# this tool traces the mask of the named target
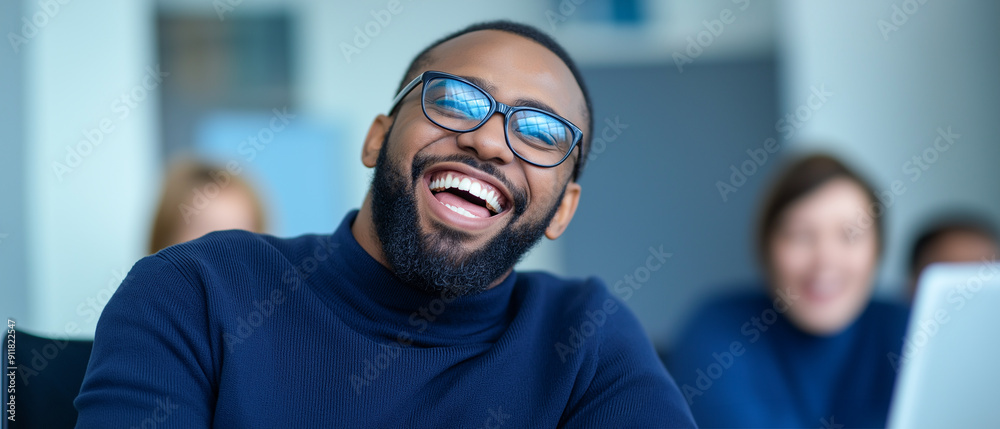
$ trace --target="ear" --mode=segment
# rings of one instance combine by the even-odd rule
[[[383,114],[379,114],[373,121],[368,131],[363,144],[362,159],[364,165],[369,168],[375,167],[378,156],[385,139],[385,137],[393,122],[392,119]]]
[[[577,208],[581,192],[581,186],[574,181],[568,183],[556,213],[553,217],[545,232],[546,237],[551,240],[555,240],[565,231],[574,215]]]

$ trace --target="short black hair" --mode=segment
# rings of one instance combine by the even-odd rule
[[[536,42],[549,50],[562,60],[571,72],[584,96],[587,119],[587,133],[585,133],[581,142],[580,155],[572,176],[575,181],[582,172],[590,145],[591,135],[593,131],[593,112],[590,96],[581,74],[575,63],[564,49],[550,36],[535,27],[506,20],[496,20],[474,24],[452,33],[436,41],[421,51],[411,62],[397,90],[399,92],[427,66],[430,61],[430,51],[443,43],[472,32],[486,30],[496,30],[518,35]],[[396,112],[390,112],[391,116]]]
[[[972,211],[961,212],[955,211],[950,213],[937,215],[930,222],[926,222],[920,233],[913,242],[909,257],[910,276],[915,279],[922,268],[923,259],[931,246],[940,238],[950,233],[959,232],[971,233],[988,239],[996,243],[1000,240],[1000,236],[988,218]]]

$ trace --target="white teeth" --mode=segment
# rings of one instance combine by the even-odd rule
[[[463,208],[450,205],[451,204],[445,204],[445,206],[455,212],[467,217],[474,218],[479,218],[479,216],[477,216],[469,212]]]
[[[502,211],[498,202],[496,195],[491,191],[488,196],[484,198],[487,204],[492,211],[497,214],[501,213]]]
[[[488,209],[497,214],[501,213],[502,209],[499,203],[500,194],[493,190],[489,190],[478,181],[474,181],[469,178],[457,178],[450,173],[445,176],[429,182],[429,188],[433,191],[442,191],[446,189],[453,188],[468,192],[473,195],[480,198],[485,202]],[[459,207],[448,206],[453,210],[464,215],[467,214],[473,217],[478,217]]]

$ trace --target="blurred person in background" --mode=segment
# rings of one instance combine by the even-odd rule
[[[150,238],[149,253],[153,254],[169,246],[193,240],[213,231],[238,229],[261,233],[265,230],[265,210],[260,198],[251,185],[239,176],[205,162],[188,159],[171,163],[165,175]],[[19,377],[18,427],[67,428],[74,426],[78,415],[73,403],[81,386],[93,345],[93,341],[47,338],[20,331],[17,335],[18,343],[27,356],[42,356],[41,351],[59,349],[58,359],[46,360],[45,370]]]
[[[210,232],[233,229],[264,233],[266,224],[266,211],[259,195],[249,183],[241,177],[228,171],[224,168],[195,160],[186,159],[172,163],[166,173],[154,219],[149,244],[149,254],[153,254],[166,247],[196,239]]]
[[[587,155],[593,112],[583,81],[573,61],[553,39],[532,27],[503,20],[470,26],[433,43],[412,60],[386,113],[375,115],[361,148],[361,162],[375,172],[361,208],[347,213],[335,232],[283,239],[244,231],[223,231],[162,250],[137,262],[106,306],[98,323],[92,357],[75,407],[80,411],[78,427],[118,427],[148,423],[158,427],[695,427],[691,414],[635,316],[599,279],[562,279],[547,273],[514,271],[515,263],[543,237],[556,240],[571,223],[581,194],[578,178]]]
[[[698,312],[664,361],[678,382],[700,427],[884,427],[895,378],[894,366],[886,357],[890,351],[898,354],[909,313],[904,306],[870,300],[882,245],[883,211],[870,185],[835,158],[815,154],[795,162],[777,179],[763,207],[757,238],[759,256],[767,282],[759,291],[717,299]]]
[[[996,260],[1000,245],[997,233],[992,224],[984,218],[966,213],[954,213],[940,218],[929,223],[917,236],[912,246],[909,260],[910,286],[909,290],[911,298],[916,296],[919,278],[924,269],[934,263],[984,262]]]

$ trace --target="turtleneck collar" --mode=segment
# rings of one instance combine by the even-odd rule
[[[413,340],[414,345],[427,346],[440,346],[495,341],[504,331],[513,315],[508,312],[517,275],[514,271],[497,286],[479,294],[455,298],[425,293],[402,282],[388,269],[377,261],[363,249],[352,234],[351,227],[358,213],[355,209],[348,213],[334,233],[330,237],[330,257],[317,266],[315,275],[309,283],[322,300],[335,311],[345,323],[362,333],[396,341],[402,336]]]

